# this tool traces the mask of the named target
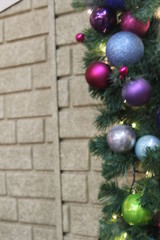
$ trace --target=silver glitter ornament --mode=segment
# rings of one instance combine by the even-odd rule
[[[142,40],[136,35],[130,32],[118,32],[111,37],[107,43],[106,50],[106,55],[108,59],[109,62],[114,66],[119,66],[131,64],[135,64],[136,63],[142,59],[144,55],[144,46]]]
[[[125,152],[131,150],[134,146],[136,142],[136,138],[135,134],[129,126],[123,125],[118,125],[114,127],[113,127],[109,132],[107,136],[107,140],[108,144],[112,151],[117,152],[115,153]]]

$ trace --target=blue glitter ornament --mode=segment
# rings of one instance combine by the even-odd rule
[[[125,6],[125,0],[105,0],[106,4],[112,8],[115,9],[123,9]]]
[[[130,32],[120,32],[118,33],[117,33],[112,36],[107,43],[106,50],[106,55],[108,59],[109,62],[114,66],[119,66],[131,64],[135,64],[136,63],[142,59],[144,55],[144,46],[142,40],[136,35]]]
[[[160,140],[156,137],[151,135],[147,135],[142,137],[137,141],[135,149],[135,153],[138,159],[141,160],[146,156],[146,148],[148,147],[152,149],[153,149],[157,147],[159,147],[160,149]]]

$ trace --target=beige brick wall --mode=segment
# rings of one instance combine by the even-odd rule
[[[21,2],[4,12],[0,14],[0,240],[97,240],[98,219],[100,212],[100,206],[97,201],[98,186],[101,181],[100,167],[101,163],[99,159],[91,158],[88,149],[88,138],[95,136],[96,132],[93,122],[95,112],[95,106],[99,104],[88,96],[88,87],[85,81],[83,68],[81,62],[84,50],[83,46],[75,42],[75,35],[89,25],[87,13],[75,13],[71,7],[71,0],[22,0]]]

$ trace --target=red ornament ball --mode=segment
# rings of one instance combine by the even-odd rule
[[[112,71],[109,65],[106,64],[102,62],[95,62],[91,64],[90,64],[86,71],[86,79],[89,85],[95,89],[102,90],[108,87],[109,87],[110,84],[109,77]]]
[[[82,33],[78,33],[76,36],[76,41],[81,43],[84,42],[85,38],[85,35]]]
[[[119,75],[120,79],[124,79],[128,74],[128,68],[125,66],[121,66],[119,69]]]
[[[139,36],[143,36],[148,30],[150,26],[150,21],[149,21],[146,23],[143,22],[137,19],[130,14],[130,12],[126,12],[122,17],[121,22],[121,28],[123,31],[127,31],[137,34]]]

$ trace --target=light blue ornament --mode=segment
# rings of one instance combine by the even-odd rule
[[[160,149],[160,140],[156,137],[151,135],[147,135],[142,137],[137,141],[135,149],[135,153],[137,157],[139,160],[143,159],[146,155],[146,148],[148,147],[152,149],[157,148],[155,147],[159,147]]]
[[[135,64],[136,63],[142,59],[144,55],[144,46],[142,40],[136,35],[130,32],[120,32],[118,33],[117,33],[112,36],[107,43],[106,50],[106,55],[108,59],[109,62],[114,66],[119,66],[131,64]]]

